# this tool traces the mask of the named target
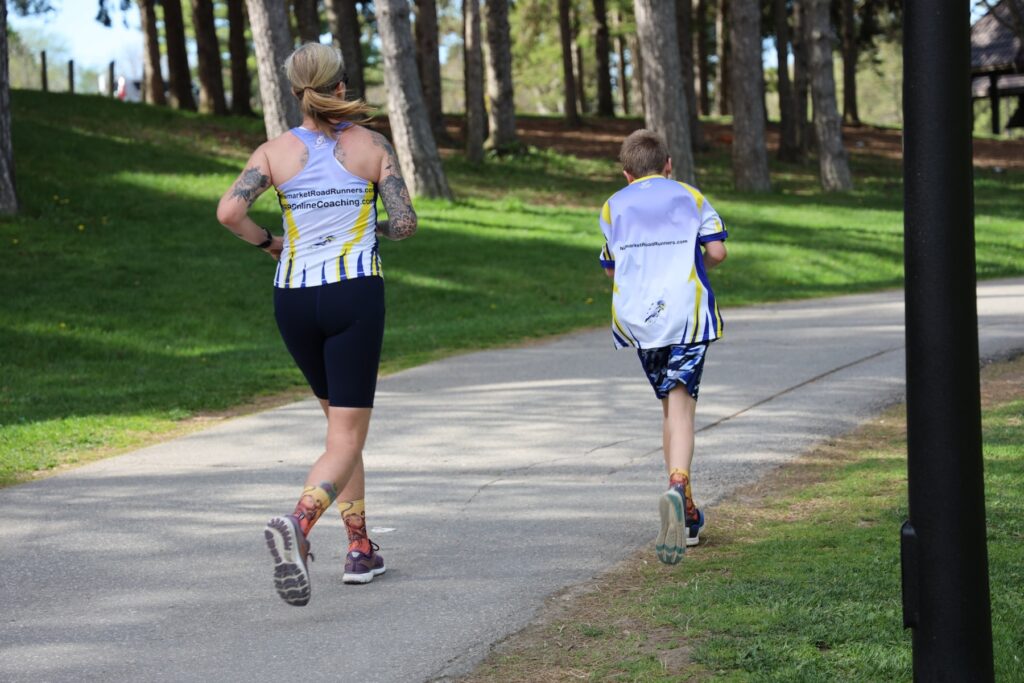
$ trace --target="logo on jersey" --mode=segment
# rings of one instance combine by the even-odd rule
[[[650,325],[666,310],[666,302],[663,300],[659,300],[651,305],[647,312],[644,321],[645,324]]]

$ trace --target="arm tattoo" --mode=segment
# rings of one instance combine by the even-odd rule
[[[251,207],[260,194],[270,186],[270,177],[263,174],[259,167],[254,166],[245,170],[236,182],[232,189],[231,196],[239,198],[246,202],[249,207]]]
[[[412,205],[410,194],[402,176],[397,156],[392,146],[383,135],[374,132],[371,138],[374,144],[384,151],[385,159],[382,177],[377,187],[389,219],[378,223],[378,230],[381,235],[393,240],[405,239],[417,231],[417,217]]]
[[[383,178],[379,185],[380,195],[389,217],[387,221],[378,222],[378,229],[383,236],[393,240],[405,239],[415,233],[417,229],[417,217],[412,205],[408,189],[403,179],[397,175],[388,175]]]
[[[384,136],[375,132],[372,136],[373,143],[384,150],[386,159],[384,172],[401,178],[401,171],[397,156],[392,146]]]

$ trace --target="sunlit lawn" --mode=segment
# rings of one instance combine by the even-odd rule
[[[22,214],[0,222],[4,304],[0,310],[0,337],[4,351],[0,376],[0,483],[37,470],[131,446],[176,428],[198,412],[224,409],[301,386],[301,378],[279,340],[272,318],[270,289],[274,265],[264,254],[243,244],[214,221],[215,204],[261,136],[259,120],[215,119],[96,98],[20,91],[13,94],[15,155]],[[417,201],[421,232],[408,242],[382,244],[389,310],[383,368],[392,371],[457,351],[500,345],[607,323],[610,287],[595,261],[601,244],[595,211],[622,184],[614,161],[581,160],[537,150],[522,158],[490,160],[479,169],[452,154],[445,165],[457,202]],[[698,157],[701,185],[725,219],[730,233],[730,259],[713,279],[724,309],[749,303],[899,287],[903,265],[899,167],[885,160],[855,158],[858,189],[845,197],[819,193],[811,165],[775,168],[776,191],[766,196],[743,196],[729,190],[729,156],[722,151]],[[979,274],[985,277],[1024,274],[1024,232],[1018,210],[1024,174],[979,174],[976,191]],[[275,202],[268,194],[255,206],[255,217],[267,226],[280,224]]]

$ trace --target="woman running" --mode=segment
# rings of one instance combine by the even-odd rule
[[[416,233],[417,219],[393,149],[383,136],[352,121],[364,121],[370,109],[363,101],[345,101],[346,77],[340,52],[326,45],[309,43],[295,50],[285,62],[285,70],[304,117],[301,125],[257,147],[237,180],[219,201],[217,219],[240,238],[261,249],[279,262],[274,279],[275,316],[284,342],[322,406],[327,420],[326,448],[309,472],[293,514],[271,518],[264,533],[274,564],[274,583],[280,597],[293,606],[307,605],[310,597],[308,534],[320,516],[336,499],[350,540],[344,571],[345,583],[367,583],[385,572],[385,562],[368,536],[365,525],[363,448],[371,418],[384,328],[384,291],[377,235],[398,241]],[[255,200],[273,185],[282,211],[284,237],[276,236],[247,216]],[[376,200],[379,193],[390,219],[377,221]]]

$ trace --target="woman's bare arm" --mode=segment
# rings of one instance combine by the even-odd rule
[[[414,234],[418,226],[418,219],[412,204],[410,194],[401,173],[397,156],[391,145],[382,134],[371,132],[374,145],[380,147],[383,152],[378,183],[378,190],[385,208],[388,213],[388,220],[378,221],[376,233],[392,240],[402,240]]]

